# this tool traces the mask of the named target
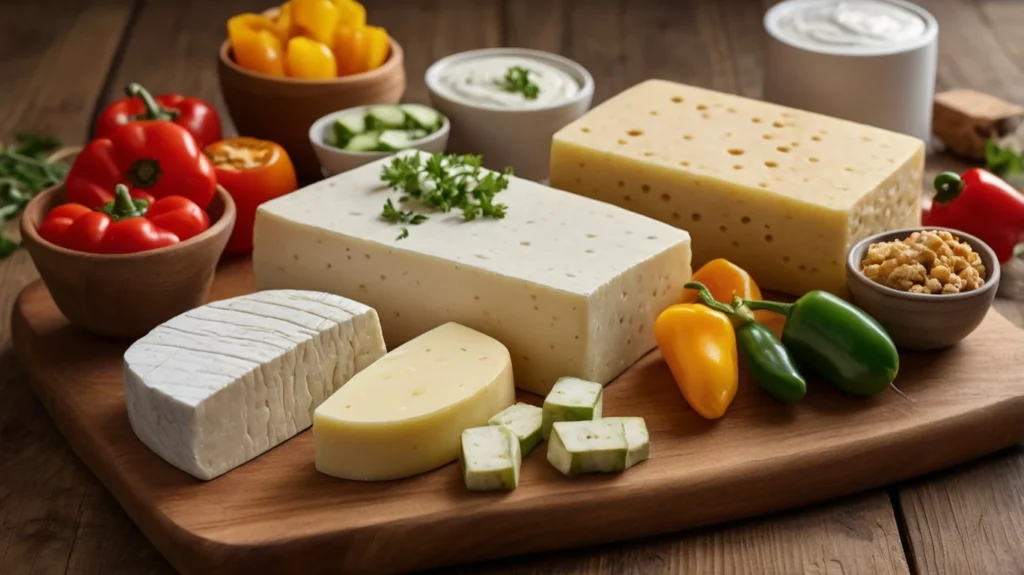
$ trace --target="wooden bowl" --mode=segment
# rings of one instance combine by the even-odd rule
[[[849,252],[846,264],[846,273],[852,301],[875,318],[887,331],[897,347],[907,350],[926,351],[946,348],[954,345],[965,338],[979,326],[987,315],[994,299],[1000,282],[1000,265],[994,251],[980,239],[958,230],[943,227],[928,226],[890,231],[873,235],[857,243]],[[948,231],[970,245],[979,255],[986,270],[985,282],[979,289],[956,294],[920,294],[904,292],[884,286],[869,279],[861,271],[861,265],[870,244],[908,238],[914,231],[941,230]]]
[[[391,38],[389,58],[378,69],[363,73],[323,80],[309,80],[266,76],[243,68],[234,62],[229,43],[226,39],[219,50],[218,77],[226,106],[239,134],[273,141],[282,145],[290,155],[300,180],[313,181],[321,179],[320,166],[308,139],[309,128],[319,118],[331,112],[368,104],[394,104],[399,102],[406,87],[404,56],[401,46]]]
[[[71,250],[55,245],[39,236],[38,227],[52,208],[66,201],[62,184],[38,194],[26,207],[21,220],[22,239],[56,305],[72,324],[98,335],[116,338],[134,338],[142,336],[164,321],[205,303],[217,264],[235,223],[236,207],[229,193],[219,185],[208,210],[212,223],[208,230],[186,241],[164,248],[132,254],[93,254]]]

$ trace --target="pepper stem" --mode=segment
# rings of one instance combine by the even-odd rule
[[[753,311],[766,310],[781,314],[782,315],[788,317],[793,305],[792,303],[787,303],[759,300],[741,300],[744,306]]]
[[[954,172],[945,172],[940,174],[935,178],[934,187],[937,193],[935,197],[935,201],[941,204],[947,203],[956,199],[960,194],[964,187],[964,183],[960,176]]]
[[[137,117],[138,119],[172,121],[178,118],[180,112],[178,110],[165,108],[158,103],[148,90],[137,83],[132,83],[127,86],[126,91],[129,97],[140,98],[143,102],[146,109],[145,113]]]
[[[103,211],[109,213],[114,221],[118,221],[124,219],[143,216],[149,204],[143,200],[136,200],[132,198],[127,187],[123,184],[119,184],[115,187],[114,200],[107,205]]]
[[[742,305],[731,305],[716,301],[707,287],[701,282],[692,281],[685,284],[684,288],[697,290],[699,299],[703,305],[727,315],[735,327],[741,326],[754,320],[753,314],[749,308],[742,304],[743,300],[734,297],[734,303],[738,300]]]

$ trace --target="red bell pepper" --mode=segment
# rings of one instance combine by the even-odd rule
[[[95,138],[109,138],[118,126],[141,120],[157,120],[170,121],[183,127],[191,133],[201,148],[222,138],[222,127],[220,118],[215,108],[201,99],[174,94],[167,94],[154,97],[139,84],[133,83],[127,86],[126,91],[129,97],[113,102],[100,114],[95,127]]]
[[[161,121],[141,121],[117,127],[109,137],[94,140],[78,155],[67,176],[65,187],[68,201],[94,208],[113,200],[111,192],[117,184],[124,184],[134,190],[141,189],[155,199],[173,195],[184,196],[205,209],[215,193],[216,179],[212,164],[193,138],[184,128],[172,123]],[[133,197],[142,197],[136,191]]]
[[[129,194],[127,187],[119,184],[116,188],[114,200],[95,210],[77,203],[63,204],[51,210],[39,228],[40,236],[54,244],[69,249],[91,253],[114,254],[136,253],[168,246],[189,239],[209,228],[210,222],[208,215],[192,201],[179,196],[168,196],[150,204],[147,200],[133,199]]]
[[[975,167],[960,175],[950,172],[939,174],[934,183],[937,194],[930,209],[924,210],[922,221],[925,226],[936,226],[953,228],[978,237],[994,250],[1000,263],[1007,263],[1013,256],[1014,247],[1024,241],[1024,196],[1004,181],[990,172]]]

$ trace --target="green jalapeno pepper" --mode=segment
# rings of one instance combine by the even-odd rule
[[[740,300],[741,304],[751,310],[768,310],[788,316],[782,334],[782,342],[792,353],[800,365],[807,368],[842,390],[855,395],[871,395],[883,391],[892,384],[898,372],[899,358],[895,345],[883,327],[864,311],[828,292],[813,290],[791,304],[766,301]]]
[[[751,310],[742,304],[731,306],[716,301],[706,286],[699,282],[690,282],[684,287],[697,290],[702,304],[727,314],[734,326],[737,346],[745,366],[761,388],[774,397],[782,401],[792,402],[802,399],[806,393],[807,386],[788,350],[768,328],[755,321]]]

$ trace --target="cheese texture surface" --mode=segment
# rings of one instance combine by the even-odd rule
[[[515,397],[512,367],[508,350],[495,339],[461,325],[448,323],[398,347],[355,377],[316,410],[313,425],[316,468],[323,473],[340,478],[365,481],[389,480],[424,473],[459,458],[461,433],[466,429],[486,425],[490,418],[512,404]]]
[[[378,311],[388,344],[393,347],[451,320],[497,338],[510,349],[518,387],[544,395],[560,376],[573,376],[606,384],[655,346],[652,326],[658,313],[679,300],[682,286],[690,276],[690,240],[687,232],[607,204],[514,177],[496,200],[508,205],[506,218],[464,222],[458,213],[433,213],[425,223],[409,227],[409,237],[398,239],[400,228],[380,218],[385,200],[398,197],[385,189],[379,178],[387,159],[355,169],[261,205],[256,215],[253,262],[257,285],[262,289],[295,288],[327,291],[367,303]]]
[[[352,377],[386,353],[376,311],[362,304],[331,294],[304,291],[282,290],[261,292],[208,304],[169,320],[133,344],[124,355],[124,396],[131,426],[141,441],[167,462],[200,479],[211,479],[254,458],[311,426],[314,409]]]
[[[915,138],[832,118],[670,82],[650,80],[617,95],[557,133],[553,140],[550,177],[552,186],[621,206],[688,230],[692,236],[694,267],[721,256],[749,271],[761,286],[800,295],[814,288],[845,292],[845,253],[853,243],[879,231],[920,225],[920,198],[925,145]]]

